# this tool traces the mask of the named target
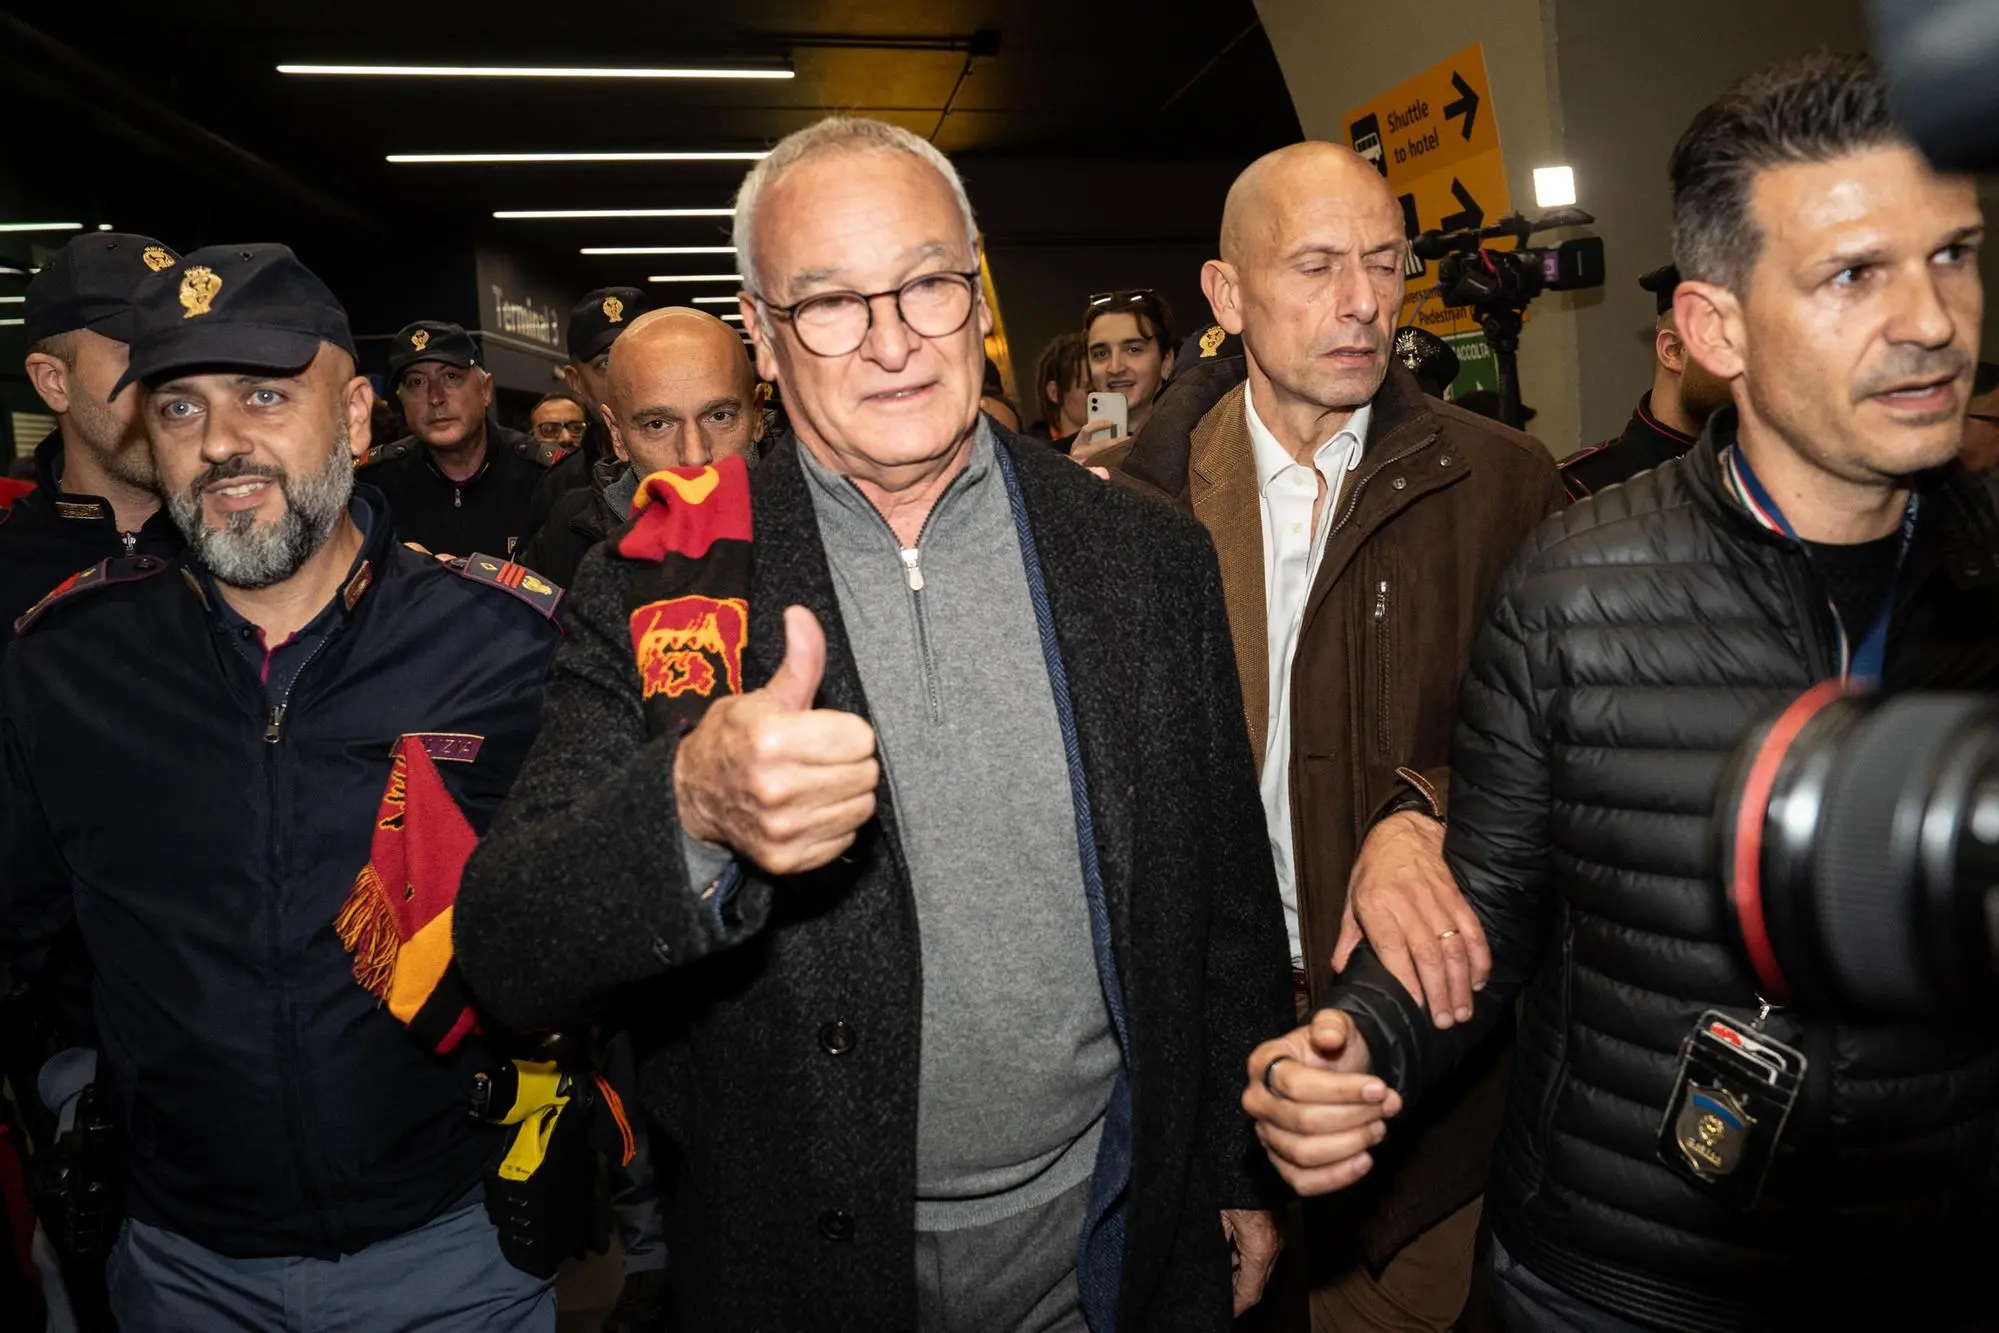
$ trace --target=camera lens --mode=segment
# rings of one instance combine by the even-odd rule
[[[1753,734],[1733,759],[1717,808],[1717,864],[1727,890],[1728,920],[1768,999],[1886,1017],[1942,1017],[1989,1011],[1993,994],[1999,875],[1999,704],[1980,696],[1912,695],[1888,699],[1854,696],[1835,682],[1810,691]]]

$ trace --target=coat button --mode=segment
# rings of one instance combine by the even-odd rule
[[[818,1219],[818,1228],[822,1237],[829,1241],[844,1242],[852,1239],[855,1229],[855,1222],[851,1215],[841,1210],[831,1209],[822,1212]]]
[[[828,1055],[839,1056],[850,1051],[855,1046],[856,1036],[850,1025],[843,1020],[834,1020],[824,1025],[820,1030],[818,1036],[821,1047]]]
[[[1391,485],[1393,489],[1400,491],[1406,488],[1407,482],[1405,478],[1398,476],[1392,480]]]
[[[1439,460],[1440,467],[1448,467],[1452,465],[1454,460],[1452,456],[1448,454],[1443,454]]]
[[[650,950],[654,957],[662,963],[670,965],[674,962],[673,949],[665,939],[656,938],[651,942]]]

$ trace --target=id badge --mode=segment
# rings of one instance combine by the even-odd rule
[[[1664,1165],[1720,1201],[1745,1210],[1756,1205],[1788,1116],[1802,1087],[1806,1065],[1804,1055],[1758,1029],[1717,1010],[1707,1010],[1683,1043],[1673,1091],[1657,1136],[1657,1157]]]

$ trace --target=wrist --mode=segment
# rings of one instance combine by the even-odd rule
[[[697,842],[717,846],[725,845],[720,830],[702,816],[701,802],[693,797],[688,772],[689,736],[675,750],[672,775],[672,792],[679,825],[684,834]]]

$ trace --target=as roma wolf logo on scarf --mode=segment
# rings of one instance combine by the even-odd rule
[[[719,677],[727,693],[741,693],[741,659],[748,628],[748,604],[741,598],[714,599],[696,594],[649,603],[631,614],[630,630],[641,681],[643,700],[663,693],[670,700],[690,691],[711,698]]]
[[[618,554],[636,564],[628,606],[628,625],[649,729],[654,736],[693,726],[712,698],[743,691],[743,656],[748,637],[751,522],[747,469],[739,457],[711,467],[669,469],[646,476],[634,501],[632,525],[617,542]]]

